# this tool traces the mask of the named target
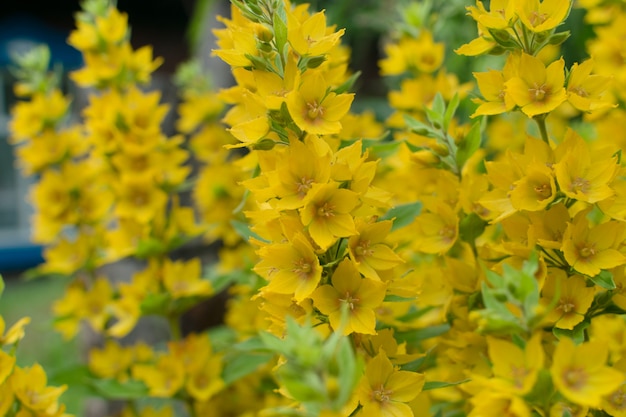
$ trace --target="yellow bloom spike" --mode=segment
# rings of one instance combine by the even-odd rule
[[[552,63],[546,68],[542,62],[536,57],[526,54],[522,54],[519,64],[518,76],[512,78],[505,83],[506,89],[506,93],[510,95],[517,106],[529,117],[548,113],[555,109],[567,99],[567,95],[564,86],[565,79],[564,70],[564,62],[562,58]]]
[[[588,342],[575,346],[571,339],[564,337],[557,344],[553,357],[553,362],[550,371],[555,386],[562,395],[573,403],[596,408],[600,406],[603,396],[607,395],[616,390],[624,382],[624,376],[621,372],[606,365],[608,353],[608,347],[600,342]]]
[[[324,285],[316,289],[311,296],[316,307],[324,314],[328,316],[332,327],[337,330],[341,329],[344,335],[348,335],[352,333],[376,334],[376,326],[375,309],[381,305],[385,295],[385,283],[362,277],[350,260],[345,259],[339,264],[332,277],[332,285]],[[344,307],[348,313],[348,319],[347,323],[342,322]]]
[[[30,317],[24,317],[19,320],[10,327],[6,332],[7,333],[3,335],[5,328],[5,324],[4,319],[0,315],[0,345],[8,345],[13,344],[17,342],[23,338],[25,334],[24,327],[30,323]]]

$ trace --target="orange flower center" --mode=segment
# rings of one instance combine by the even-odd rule
[[[449,243],[450,242],[454,240],[456,236],[456,231],[454,227],[450,226],[447,226],[439,230],[439,236],[441,236],[442,240]]]
[[[384,385],[381,384],[377,389],[373,391],[373,399],[381,403],[385,403],[390,401],[391,395],[394,392],[391,390],[385,389]]]
[[[583,368],[570,368],[564,370],[561,376],[569,388],[575,389],[579,389],[583,387],[587,381],[588,377]]]
[[[355,303],[356,304],[360,301],[359,298],[353,296],[348,292],[346,292],[345,297],[346,298],[340,298],[339,300],[344,303],[348,304],[349,307],[351,311],[353,311],[355,307]]]
[[[540,25],[546,21],[549,15],[545,13],[541,13],[537,11],[534,11],[530,14],[529,19],[530,23],[534,26]]]
[[[570,186],[570,191],[575,192],[579,192],[586,193],[589,191],[590,187],[590,183],[589,181],[585,179],[580,177],[576,177],[572,182]]]
[[[309,189],[310,189],[313,182],[313,179],[302,177],[296,184],[296,186],[297,192],[300,197],[304,197],[304,196]]]
[[[311,273],[313,269],[313,266],[305,259],[301,259],[294,263],[294,267],[292,271],[300,278],[303,279],[307,279]]]
[[[618,389],[618,390],[611,394],[608,400],[613,406],[614,407],[620,410],[625,410],[626,408],[626,392],[624,392],[622,388]]]
[[[576,86],[576,87],[571,88],[568,90],[579,96],[584,97],[588,97],[589,95],[585,89],[580,86]]]
[[[357,258],[361,259],[372,255],[374,251],[373,250],[369,248],[370,243],[369,240],[361,240],[358,244],[355,249],[355,253],[357,257]]]
[[[307,117],[312,120],[314,120],[318,118],[323,116],[324,112],[324,108],[319,104],[315,101],[312,103],[307,103]]]
[[[533,87],[528,89],[532,100],[540,102],[545,100],[546,96],[548,95],[550,91],[549,87],[544,84],[540,85],[539,86],[536,82]]]
[[[542,200],[549,198],[552,194],[552,191],[550,185],[545,183],[535,186],[534,189],[535,193],[537,194],[539,199]]]
[[[334,215],[334,205],[331,204],[327,202],[321,206],[317,208],[317,215],[320,217],[333,217]]]
[[[561,299],[560,302],[559,307],[556,309],[560,309],[565,313],[569,313],[575,311],[575,305],[571,300],[567,299]]]
[[[580,257],[584,258],[588,258],[594,255],[595,255],[596,252],[593,246],[583,246],[583,247],[579,249],[579,253]]]

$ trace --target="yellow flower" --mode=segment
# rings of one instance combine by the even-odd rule
[[[488,12],[480,0],[476,0],[476,7],[472,6],[467,6],[468,13],[474,20],[486,28],[493,29],[505,29],[512,26],[517,17],[515,13],[515,2],[507,0],[492,0],[489,5],[490,9]]]
[[[611,77],[596,74],[590,75],[594,64],[593,59],[589,59],[580,64],[574,63],[570,71],[567,84],[568,101],[577,109],[582,111],[589,112],[611,108],[616,106],[610,96],[603,94],[609,89],[612,79]]]
[[[341,329],[344,335],[353,333],[376,334],[376,319],[374,310],[380,306],[385,296],[385,283],[362,277],[350,260],[344,259],[339,265],[332,276],[332,285],[324,285],[316,289],[311,296],[316,307],[324,314],[328,316],[331,326],[337,330]],[[348,313],[348,322],[342,323],[342,317],[345,309]]]
[[[224,359],[222,355],[212,355],[203,366],[199,367],[188,375],[186,385],[186,389],[193,398],[199,401],[207,401],[226,386],[221,377],[222,368]]]
[[[88,366],[90,371],[95,375],[102,378],[114,378],[124,383],[129,377],[129,370],[134,360],[133,350],[129,347],[125,347],[121,346],[116,342],[112,340],[108,340],[103,348],[94,348],[89,351],[89,357]]]
[[[166,260],[163,266],[163,283],[166,289],[174,299],[197,296],[207,296],[212,294],[213,290],[211,284],[208,280],[202,279],[201,274],[201,263],[199,258],[194,258],[186,262],[184,261],[174,261]]]
[[[505,84],[506,80],[502,71],[491,70],[487,72],[473,73],[484,100],[478,99],[472,100],[480,105],[470,117],[476,117],[482,115],[492,115],[499,114],[511,111],[515,106],[511,96],[505,93]]]
[[[167,194],[156,186],[154,179],[148,172],[147,174],[127,175],[122,176],[119,183],[115,184],[116,192],[118,198],[115,208],[116,214],[121,217],[133,219],[143,224],[148,223],[159,213],[164,210],[168,199]]]
[[[624,223],[613,221],[600,224],[591,228],[585,215],[588,212],[584,211],[575,216],[573,223],[568,224],[563,237],[562,251],[568,263],[578,272],[589,276],[595,276],[603,269],[609,269],[626,263],[626,257],[615,248],[622,242],[624,234]]]
[[[329,91],[330,87],[320,71],[308,70],[296,82],[297,87],[286,96],[287,107],[291,116],[298,127],[304,131],[314,134],[322,135],[339,133],[342,127],[340,121],[347,113],[354,98],[354,94],[343,93],[339,94]]]
[[[602,397],[616,390],[624,381],[623,373],[606,365],[608,353],[608,347],[600,342],[588,342],[575,346],[571,339],[565,337],[559,340],[553,355],[553,362],[550,371],[555,386],[562,395],[573,403],[596,408],[602,404]]]
[[[288,28],[288,40],[293,49],[301,56],[317,56],[327,54],[337,43],[346,30],[344,29],[334,32],[326,26],[326,18],[323,11],[316,13],[302,21],[293,13],[288,10],[287,15],[288,20],[287,24]]]
[[[268,173],[269,181],[271,189],[280,200],[275,204],[280,210],[301,208],[305,203],[304,199],[315,184],[325,184],[330,180],[331,160],[330,150],[318,151],[316,142],[321,139],[306,138],[304,143],[296,139],[291,140],[287,152],[278,156],[276,171]]]
[[[10,136],[10,142],[14,144],[20,143],[28,139],[33,138],[47,129],[52,128],[58,124],[68,111],[70,102],[57,88],[46,94],[38,94],[34,95],[31,101],[27,102],[20,101],[12,108],[11,113],[12,117],[9,124]]]
[[[424,375],[414,372],[396,370],[382,348],[377,355],[368,362],[365,372],[357,389],[357,396],[360,403],[363,407],[361,413],[362,417],[414,417],[413,412],[407,403],[416,398],[422,390],[425,382]]]
[[[150,396],[168,398],[172,397],[183,387],[185,376],[183,365],[178,361],[167,355],[163,355],[158,358],[155,364],[137,364],[133,366],[131,370],[133,378],[142,381],[149,389]]]
[[[532,117],[541,114],[549,113],[556,108],[568,98],[564,86],[565,79],[564,70],[564,61],[561,59],[552,63],[546,68],[539,58],[523,53],[520,60],[518,76],[510,79],[505,83],[506,88],[506,92],[528,117]]]
[[[31,411],[39,414],[50,415],[55,414],[60,408],[58,402],[59,397],[67,388],[66,386],[54,387],[48,387],[46,374],[40,364],[35,364],[29,368],[15,368],[10,378],[10,383],[13,389],[15,395],[22,405]]]
[[[577,134],[573,130],[569,129],[564,140],[560,146],[564,155],[555,165],[554,169],[561,191],[570,198],[591,203],[595,203],[611,197],[614,193],[610,185],[618,171],[617,157],[609,150],[595,151]]]
[[[383,243],[390,231],[392,226],[392,221],[382,221],[373,223],[358,223],[357,228],[358,235],[349,238],[348,249],[351,259],[355,264],[359,272],[368,278],[381,280],[377,272],[391,269],[404,262],[390,247]]]
[[[329,183],[314,186],[305,199],[305,205],[301,212],[301,217],[303,225],[308,227],[309,234],[313,240],[320,248],[325,249],[329,247],[340,237],[349,237],[357,233],[352,215],[350,213],[359,203],[359,196],[355,192],[345,189],[339,189],[337,183]]]
[[[557,192],[555,178],[551,169],[542,162],[535,162],[526,167],[525,174],[522,178],[513,183],[514,187],[509,194],[512,206],[518,210],[537,211],[545,209],[556,197]]]
[[[261,248],[258,253],[262,260],[253,268],[255,272],[270,281],[267,291],[283,294],[294,293],[294,297],[297,301],[301,301],[310,296],[317,286],[321,278],[322,272],[318,257],[315,253],[311,244],[302,234],[295,234],[289,243],[280,243],[268,245]]]
[[[16,360],[16,357],[7,353],[3,350],[0,350],[0,387],[5,385],[5,381],[10,375],[13,371]],[[2,402],[2,394],[0,394],[0,411],[1,411],[4,405]],[[4,415],[1,412],[0,415]]]
[[[534,32],[543,32],[551,30],[555,28],[564,21],[569,13],[572,1],[554,0],[519,0],[515,2],[517,15],[526,28]]]
[[[457,239],[458,233],[459,223],[457,214],[452,208],[445,204],[440,204],[437,208],[437,212],[426,212],[417,217],[416,222],[419,228],[419,233],[416,239],[417,249],[422,252],[436,254],[445,252],[453,246]]]
[[[467,417],[499,417],[503,416],[512,417],[531,417],[531,413],[529,407],[523,399],[515,395],[505,392],[500,392],[487,389],[481,391],[470,400],[474,407],[469,413]]]
[[[444,45],[441,43],[435,43],[432,36],[432,33],[422,29],[417,39],[404,37],[396,44],[390,44],[385,46],[385,51],[388,56],[386,59],[379,61],[380,70],[381,75],[385,76],[402,74],[406,71],[413,71],[427,73],[431,73],[437,70],[441,66],[444,56]]]
[[[594,287],[587,287],[585,280],[582,276],[578,275],[568,277],[564,271],[550,268],[542,289],[542,296],[541,301],[542,305],[546,306],[551,304],[557,295],[556,304],[552,310],[548,312],[545,317],[545,321],[550,324],[554,323],[554,327],[565,329],[572,329],[585,318],[585,315],[594,299],[595,291]]]
[[[7,383],[3,381],[0,385],[0,416],[6,416],[8,411],[13,407],[14,403],[14,395],[12,387]]]
[[[492,365],[494,376],[489,382],[493,387],[518,395],[524,395],[531,391],[537,379],[539,371],[543,368],[544,356],[540,333],[536,333],[526,344],[524,350],[511,342],[491,337],[487,337],[487,342],[489,355]]]
[[[15,323],[7,330],[5,335],[5,322],[2,316],[0,314],[0,346],[5,345],[9,345],[14,344],[23,338],[25,334],[24,329],[25,326],[30,323],[30,317],[24,317],[19,320]]]

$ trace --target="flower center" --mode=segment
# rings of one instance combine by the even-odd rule
[[[626,409],[626,392],[621,388],[611,394],[608,400],[614,407],[620,410],[622,410]]]
[[[580,257],[584,258],[588,258],[596,254],[595,248],[587,246],[583,246],[583,247],[579,249],[579,253]]]
[[[564,370],[561,376],[567,385],[571,388],[575,389],[579,389],[583,387],[587,381],[587,375],[584,369],[580,368],[571,368]]]
[[[529,92],[533,101],[543,101],[549,93],[549,89],[545,84],[539,85],[535,83],[533,88],[529,88]]]
[[[570,191],[575,192],[579,192],[586,193],[588,192],[590,187],[590,183],[589,181],[585,179],[580,177],[576,177],[572,182],[570,186]]]
[[[313,179],[302,177],[296,184],[296,188],[297,192],[300,197],[304,197],[305,195],[310,189],[313,182]]]
[[[369,248],[370,244],[369,240],[361,240],[358,244],[355,249],[355,253],[357,257],[357,258],[361,259],[372,255],[373,254],[373,250]]]
[[[546,21],[549,15],[545,13],[541,13],[537,11],[534,11],[530,14],[529,19],[530,23],[534,26],[540,25]]]
[[[317,211],[317,215],[320,217],[333,217],[334,215],[334,205],[331,204],[327,202],[322,205],[322,206],[318,207]]]
[[[324,108],[319,104],[315,101],[312,103],[307,103],[307,117],[312,120],[314,120],[318,118],[323,116],[324,112]]]
[[[575,305],[571,300],[567,299],[561,301],[558,308],[559,309],[560,309],[565,313],[569,313],[573,311],[575,311]]]
[[[447,226],[441,229],[440,228],[439,235],[444,241],[449,243],[450,242],[454,240],[456,236],[456,231],[454,227],[450,226]]]
[[[537,194],[539,199],[542,200],[549,198],[552,194],[552,191],[550,185],[545,183],[535,186],[534,189],[535,193]]]
[[[344,303],[348,304],[349,307],[351,311],[353,311],[355,307],[355,303],[356,304],[360,301],[358,297],[354,297],[348,292],[346,292],[345,297],[346,298],[340,298],[339,300]]]
[[[303,279],[307,279],[312,271],[313,269],[312,265],[305,259],[301,259],[294,263],[294,267],[292,271],[300,278]]]
[[[382,384],[377,389],[373,391],[373,399],[379,402],[384,403],[389,402],[391,397],[392,392],[394,391],[386,389],[385,388]]]

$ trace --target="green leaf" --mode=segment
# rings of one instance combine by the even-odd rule
[[[613,276],[611,272],[606,270],[602,270],[599,274],[589,278],[596,284],[603,288],[608,290],[612,290],[616,288],[616,285],[613,279]]]
[[[455,93],[453,97],[445,111],[443,121],[443,130],[447,132],[451,121],[460,103],[460,99],[458,93]]]
[[[167,310],[167,305],[171,300],[171,296],[167,293],[158,293],[156,294],[148,294],[142,301],[140,305],[141,312],[144,314],[163,314],[163,312]]]
[[[92,379],[87,383],[91,386],[103,397],[109,399],[114,399],[125,400],[143,398],[148,396],[149,390],[147,386],[141,381],[130,380],[123,383],[113,379]]]
[[[333,90],[333,92],[337,94],[341,94],[352,90],[355,83],[361,74],[361,71],[357,71],[342,84]]]
[[[470,381],[470,379],[467,379],[455,382],[433,381],[427,381],[424,385],[423,389],[421,390],[426,391],[436,389],[445,388],[447,387],[459,385]]]
[[[559,339],[564,337],[568,337],[572,339],[576,345],[582,344],[585,339],[585,332],[586,328],[590,326],[590,322],[587,318],[584,321],[578,324],[571,330],[567,329],[553,328],[553,334]]]
[[[408,344],[416,344],[424,340],[435,337],[439,336],[446,333],[451,327],[447,324],[440,324],[442,325],[432,326],[428,327],[405,332],[399,332],[395,333],[396,338],[399,343],[405,342]]]
[[[487,222],[479,217],[476,213],[471,213],[462,219],[459,225],[459,234],[462,240],[473,245],[476,239],[484,232]]]
[[[413,308],[412,309],[412,310],[405,314],[397,318],[398,321],[405,322],[409,322],[417,319],[421,317],[434,309],[434,306],[427,306],[421,309]]]
[[[392,294],[387,294],[384,299],[383,302],[403,302],[412,301],[416,300],[417,297],[404,297]]]
[[[428,136],[428,137],[437,138],[441,135],[437,132],[430,126],[408,115],[404,115],[404,120],[409,130],[419,135]]]
[[[237,220],[231,220],[230,222],[232,226],[239,235],[243,239],[247,242],[251,237],[265,243],[270,243],[251,231],[248,224]]]
[[[480,146],[481,142],[481,121],[479,120],[473,124],[468,133],[458,146],[456,157],[457,165],[461,168],[472,155],[477,151]]]
[[[274,354],[270,353],[245,353],[237,352],[237,353],[227,358],[222,374],[222,378],[227,385],[228,385],[248,375],[253,373],[260,367],[268,362],[273,358]]]
[[[5,286],[5,284],[2,276],[0,273],[0,296],[1,296],[4,290]]]
[[[279,52],[284,50],[283,49],[287,42],[288,32],[286,21],[286,15],[284,11],[284,8],[278,8],[273,15],[273,21],[274,33],[276,48]],[[282,13],[280,13],[280,9],[282,9]]]
[[[375,156],[380,158],[384,158],[388,157],[397,153],[398,149],[402,142],[398,141],[383,141],[375,139],[364,139],[362,142],[363,148],[368,150]]]
[[[416,216],[417,216],[421,213],[422,203],[418,201],[415,202],[399,205],[389,210],[389,211],[379,218],[380,221],[387,220],[393,220],[393,224],[391,230],[393,231],[408,225],[412,223]]]

